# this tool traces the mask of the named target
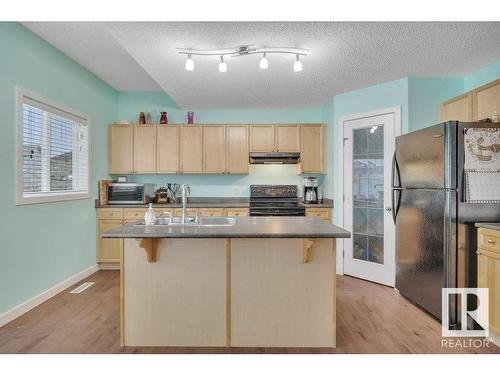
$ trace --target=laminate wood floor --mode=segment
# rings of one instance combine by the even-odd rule
[[[119,273],[115,271],[100,271],[83,280],[96,282],[93,286],[80,294],[69,294],[71,287],[10,323],[0,328],[0,353],[169,353],[173,354],[190,353],[292,353],[296,354],[309,353],[500,353],[500,349],[492,344],[488,348],[474,349],[450,349],[441,347],[441,328],[440,323],[403,298],[391,288],[346,276],[338,276],[337,301],[337,348],[333,350],[304,348],[292,349],[268,348],[128,348],[121,350],[119,343]]]

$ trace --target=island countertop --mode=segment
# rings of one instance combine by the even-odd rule
[[[241,217],[235,218],[235,224],[230,226],[170,225],[157,225],[153,226],[137,225],[141,221],[106,231],[102,235],[103,238],[349,238],[351,234],[346,230],[315,217]]]

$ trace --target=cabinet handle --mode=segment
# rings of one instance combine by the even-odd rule
[[[486,241],[490,244],[494,244],[497,242],[493,241],[495,240],[489,239]]]
[[[476,254],[479,255],[481,254],[480,251],[476,251]]]

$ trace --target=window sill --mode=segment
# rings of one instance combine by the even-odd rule
[[[33,204],[58,202],[67,201],[88,199],[92,198],[91,193],[76,193],[72,192],[70,193],[54,193],[38,194],[31,196],[18,196],[16,199],[16,206]]]

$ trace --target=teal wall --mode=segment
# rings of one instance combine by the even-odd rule
[[[476,71],[475,71],[464,77],[464,92],[469,91],[477,87],[492,81],[500,78],[500,60],[499,62],[494,63]]]
[[[97,179],[106,176],[106,124],[116,119],[117,92],[95,76],[17,23],[0,22],[0,48],[2,55],[0,62],[0,151],[0,169],[2,173],[2,192],[0,199],[0,314],[31,298],[73,275],[95,264],[95,212],[93,199],[53,203],[15,206],[15,156],[16,152],[15,85],[21,86],[87,114],[91,117],[92,186],[96,197]]]
[[[309,108],[307,109],[258,109],[254,110],[244,109],[239,110],[217,109],[188,109],[195,112],[195,123],[204,124],[231,123],[294,123],[321,122],[321,112],[320,108]],[[120,92],[118,96],[118,119],[137,122],[140,112],[150,112],[152,116],[153,122],[159,122],[159,111],[167,111],[169,123],[187,123],[187,109],[180,109],[170,97],[163,92]]]
[[[411,131],[417,130],[440,122],[440,112],[439,108],[441,103],[450,98],[462,94],[464,85],[462,77],[448,78],[409,77],[408,82],[408,130]]]

